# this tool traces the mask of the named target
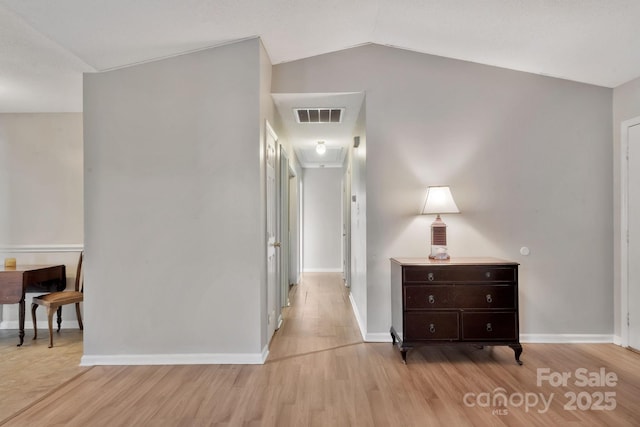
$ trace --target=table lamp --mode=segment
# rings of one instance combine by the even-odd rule
[[[445,260],[451,258],[447,252],[446,225],[442,220],[439,214],[452,213],[458,213],[460,212],[453,198],[449,186],[431,186],[427,188],[427,195],[424,206],[422,210],[422,214],[437,214],[436,218],[431,225],[431,253],[428,258],[432,259]]]

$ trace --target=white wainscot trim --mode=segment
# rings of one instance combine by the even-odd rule
[[[567,344],[580,343],[614,343],[614,336],[610,334],[520,334],[520,343],[563,343]]]
[[[6,320],[0,321],[0,330],[8,329],[11,330],[13,329],[18,330],[19,328],[19,320]],[[77,320],[69,320],[63,319],[61,325],[61,329],[79,329],[79,325]],[[33,333],[33,324],[29,316],[29,319],[25,318],[25,336],[28,336],[30,332]],[[37,325],[38,331],[48,333],[48,323],[45,319],[45,321],[37,321]],[[53,324],[54,334],[57,329],[56,317],[54,314]]]
[[[59,244],[37,245],[0,245],[0,253],[49,253],[72,252],[81,252],[84,248],[84,244]]]
[[[268,348],[266,345],[261,353],[208,353],[186,354],[163,354],[121,355],[83,355],[81,359],[80,366],[113,365],[183,365],[206,364],[230,364],[247,365],[264,364],[269,354]]]

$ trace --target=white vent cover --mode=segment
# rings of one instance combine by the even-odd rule
[[[344,110],[344,108],[295,108],[294,113],[297,123],[341,123]]]

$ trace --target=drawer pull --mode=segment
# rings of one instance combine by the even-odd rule
[[[485,271],[485,276],[487,279],[491,278],[491,273],[492,272],[488,271],[486,273]]]
[[[492,332],[492,325],[491,323],[487,323],[486,326],[486,331],[488,332]]]
[[[433,281],[434,279],[434,274],[431,272],[429,272],[427,277],[429,281]]]
[[[493,302],[492,297],[492,295],[491,294],[487,294],[486,297],[486,301],[487,303],[491,303]]]
[[[435,297],[433,295],[429,295],[428,297],[428,301],[430,304],[434,304],[435,302]]]
[[[435,330],[435,326],[433,323],[429,325],[429,332],[433,334],[434,332],[435,334],[436,328]]]

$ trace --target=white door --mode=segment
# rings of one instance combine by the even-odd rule
[[[299,225],[299,182],[294,170],[290,168],[289,193],[289,255],[290,262],[289,283],[294,284],[299,283],[300,262]]]
[[[343,206],[342,215],[343,269],[343,278],[346,286],[351,287],[351,229],[350,231],[351,224],[351,171],[350,160],[344,175],[342,189],[343,193],[342,202]]]
[[[267,240],[267,334],[269,342],[276,328],[278,263],[276,251],[280,244],[276,239],[277,226],[276,219],[276,202],[277,198],[276,175],[276,143],[277,139],[276,135],[267,121],[266,126],[265,159],[266,165],[266,216],[267,224],[266,228]]]
[[[288,290],[289,292],[289,252],[290,248],[289,243],[289,184],[289,162],[286,152],[282,146],[280,146],[280,175],[279,186],[280,186],[279,233],[281,245],[280,250],[280,304],[279,308],[284,307],[289,306]],[[279,316],[279,323],[282,318]],[[280,314],[281,310],[279,309],[278,312]]]
[[[628,217],[628,300],[628,343],[630,347],[640,350],[640,124],[628,128]]]

